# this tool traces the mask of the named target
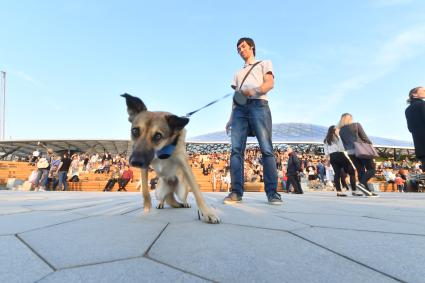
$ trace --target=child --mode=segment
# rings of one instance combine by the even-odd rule
[[[395,180],[396,181],[394,181],[397,186],[397,188],[400,193],[404,191],[405,191],[404,186],[405,180],[403,179],[402,178],[400,174],[397,174]]]

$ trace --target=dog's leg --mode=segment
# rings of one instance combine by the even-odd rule
[[[187,198],[189,191],[189,190],[187,187],[187,186],[186,182],[184,182],[180,181],[180,183],[177,189],[176,193],[178,197],[183,203],[183,207],[188,208],[190,208],[191,207],[189,203],[187,202]]]
[[[203,221],[209,223],[216,224],[220,222],[220,220],[218,216],[207,206],[201,193],[198,184],[196,183],[194,175],[192,171],[189,167],[186,160],[181,160],[180,158],[178,159],[181,165],[184,176],[190,187],[194,195],[200,212],[200,216]]]
[[[188,189],[185,189],[184,194],[184,199],[183,197],[184,201],[183,204],[185,208],[189,208],[192,206],[187,202],[187,198],[189,191]]]
[[[166,197],[166,201],[171,207],[176,208],[181,208],[185,207],[184,204],[179,202],[175,199],[174,194],[172,191],[171,193],[169,193]]]
[[[164,205],[165,199],[169,191],[169,189],[166,183],[162,177],[160,177],[158,181],[157,187],[155,190],[155,196],[158,202],[158,205],[155,207],[158,209],[163,209],[164,207]]]
[[[140,183],[138,185],[143,196],[144,208],[144,212],[147,213],[150,211],[152,205],[148,185],[148,173],[147,169],[141,169],[141,186]]]
[[[158,209],[163,209],[164,207],[164,200],[160,200],[162,201],[159,201],[158,205],[155,207]]]

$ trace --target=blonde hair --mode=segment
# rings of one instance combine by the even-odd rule
[[[339,122],[338,127],[339,128],[341,128],[342,127],[353,123],[353,119],[351,114],[349,113],[344,113],[344,115],[343,113]]]

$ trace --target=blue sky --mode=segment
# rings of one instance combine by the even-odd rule
[[[411,140],[404,116],[408,91],[414,87],[425,84],[425,0],[298,1],[187,1],[45,1],[3,1],[0,10],[0,70],[7,72],[6,139],[128,139],[130,130],[124,100],[118,95],[126,92],[140,97],[150,110],[161,110],[183,115],[231,91],[230,84],[234,74],[244,63],[236,52],[236,41],[243,36],[251,37],[257,42],[257,59],[269,59],[273,62],[275,74],[275,87],[269,95],[274,123],[293,122],[311,123],[326,126],[337,123],[342,113],[349,112],[361,123],[369,135],[406,140]],[[228,98],[194,115],[187,127],[189,137],[224,129],[230,113],[232,101]]]

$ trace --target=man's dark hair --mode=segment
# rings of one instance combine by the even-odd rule
[[[237,43],[237,47],[243,42],[245,41],[249,46],[253,48],[253,52],[254,56],[256,55],[255,44],[253,39],[246,37],[242,37],[244,38],[240,38]]]
[[[413,95],[416,94],[421,87],[421,86],[417,87],[416,87],[410,90],[409,93],[409,98],[407,100],[408,103],[411,103],[413,98]]]

